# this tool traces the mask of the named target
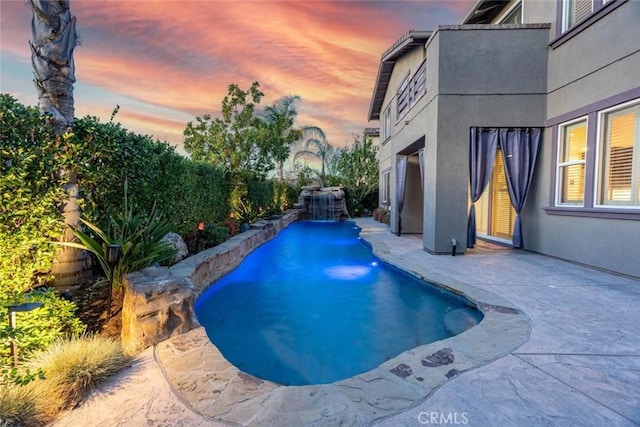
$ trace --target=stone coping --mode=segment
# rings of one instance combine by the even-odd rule
[[[221,244],[193,255],[172,266],[169,270],[173,276],[187,279],[193,288],[197,297],[214,282],[231,271],[251,252],[257,247],[274,237],[279,231],[287,226],[292,222],[299,219],[301,212],[297,210],[289,210],[277,219],[263,220],[251,224],[250,230],[236,235]]]
[[[483,312],[484,317],[478,325],[456,336],[408,350],[368,372],[330,384],[302,386],[285,386],[262,380],[242,372],[229,363],[208,339],[204,328],[200,327],[160,343],[155,348],[155,358],[176,395],[192,410],[209,420],[236,425],[362,425],[371,424],[405,411],[419,404],[449,379],[509,354],[528,340],[531,326],[529,317],[506,299],[466,284],[425,271],[418,265],[412,265],[391,253],[383,240],[363,231],[360,236],[370,245],[375,256],[388,263],[469,300]]]

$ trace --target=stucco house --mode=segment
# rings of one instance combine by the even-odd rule
[[[380,124],[380,205],[390,207],[392,233],[422,233],[424,250],[436,254],[451,254],[453,244],[460,255],[474,246],[477,237],[640,278],[640,24],[640,0],[477,0],[460,25],[444,25],[428,31],[410,31],[398,39],[382,55],[367,118]]]

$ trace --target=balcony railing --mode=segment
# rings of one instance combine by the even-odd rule
[[[408,84],[403,84],[398,92],[397,101],[397,119],[399,120],[410,110],[420,97],[426,93],[426,59],[425,59],[408,82]]]

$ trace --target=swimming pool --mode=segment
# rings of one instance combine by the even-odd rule
[[[315,222],[304,221],[291,224],[273,239],[256,249],[234,270],[210,286],[195,303],[195,311],[209,338],[229,361],[242,370],[260,378],[287,385],[326,384],[365,372],[411,348],[452,336],[442,320],[447,313],[468,306],[463,299],[450,295],[380,261],[372,255],[370,248],[359,239],[359,228],[352,222]],[[476,311],[478,320],[482,315]]]

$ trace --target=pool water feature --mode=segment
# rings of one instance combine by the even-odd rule
[[[367,371],[409,349],[452,336],[443,319],[449,313],[463,308],[479,321],[483,315],[462,300],[380,261],[372,255],[371,248],[360,240],[358,227],[352,222],[325,222],[303,221],[291,224],[270,241],[250,253],[237,268],[210,286],[195,303],[195,311],[209,338],[229,361],[241,370],[257,377],[285,385],[325,384],[348,378]]]

